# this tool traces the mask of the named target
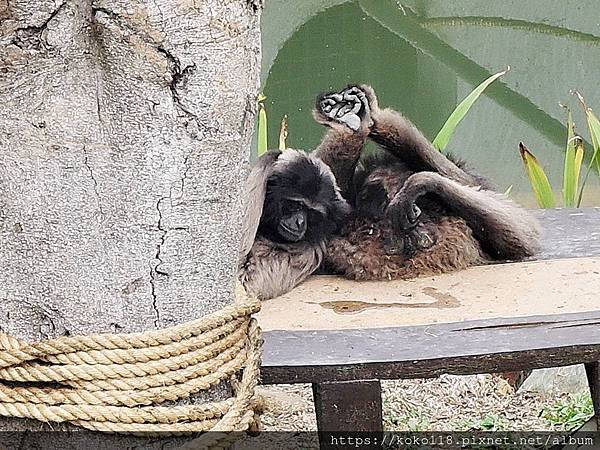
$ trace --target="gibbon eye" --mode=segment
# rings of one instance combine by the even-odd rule
[[[288,201],[284,203],[283,208],[284,213],[288,214],[297,212],[302,211],[304,207],[301,203],[292,201]]]

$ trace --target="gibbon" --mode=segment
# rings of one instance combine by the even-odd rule
[[[240,252],[239,277],[245,287],[263,300],[286,293],[318,269],[357,280],[375,280],[409,278],[452,271],[497,260],[519,260],[533,255],[539,250],[540,229],[535,219],[525,210],[492,189],[490,183],[439,152],[406,117],[390,109],[380,109],[374,91],[365,85],[319,95],[314,113],[316,120],[330,128],[318,148],[311,155],[297,150],[271,151],[262,156],[252,170],[247,182],[244,226]],[[384,149],[384,155],[360,158],[366,139],[371,139]]]
[[[331,128],[314,154],[331,167],[344,196],[352,207],[352,214],[338,234],[328,241],[324,264],[327,270],[357,280],[403,279],[446,272],[499,260],[519,260],[533,255],[540,250],[540,229],[536,220],[525,210],[503,195],[493,191],[490,183],[483,177],[466,170],[462,162],[456,162],[439,152],[407,118],[392,109],[380,109],[373,88],[364,85],[348,87],[342,91],[323,94],[318,98],[314,114],[317,121]],[[371,139],[384,149],[384,155],[360,158],[365,139]]]

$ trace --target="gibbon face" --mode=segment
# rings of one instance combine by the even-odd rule
[[[350,212],[350,207],[341,195],[331,170],[321,161],[302,152],[294,150],[285,150],[274,163],[273,171],[268,179],[263,211],[258,232],[267,238],[278,243],[318,242],[330,236]]]

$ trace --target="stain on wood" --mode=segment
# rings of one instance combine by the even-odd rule
[[[408,308],[433,308],[437,309],[454,308],[460,306],[460,302],[453,296],[447,293],[439,292],[435,287],[425,287],[421,292],[437,300],[435,302],[401,303],[403,302],[383,303],[368,302],[352,300],[342,301],[308,302],[310,303],[317,304],[326,309],[330,309],[337,314],[354,314],[359,313],[368,309]]]

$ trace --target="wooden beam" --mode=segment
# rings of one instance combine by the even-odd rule
[[[469,374],[514,371],[600,361],[600,333],[596,332],[600,322],[600,311],[558,315],[494,319],[422,326],[334,331],[273,331],[265,333],[262,374],[264,384],[345,381],[360,379],[393,379],[434,377],[444,373],[465,375]]]
[[[543,227],[544,233],[542,239],[543,252],[534,259],[546,259],[571,258],[600,255],[600,233],[598,233],[598,223],[600,223],[600,207],[572,209],[540,209],[531,211],[538,219]]]
[[[585,364],[585,368],[587,376],[591,394],[594,411],[594,416],[596,423],[596,429],[600,432],[600,362],[596,361],[589,363]]]
[[[312,384],[320,445],[321,450],[342,448],[345,444],[339,439],[346,439],[354,433],[366,432],[375,433],[371,437],[376,439],[379,432],[379,443],[383,432],[381,388],[379,380],[360,380],[348,382],[325,382]]]

